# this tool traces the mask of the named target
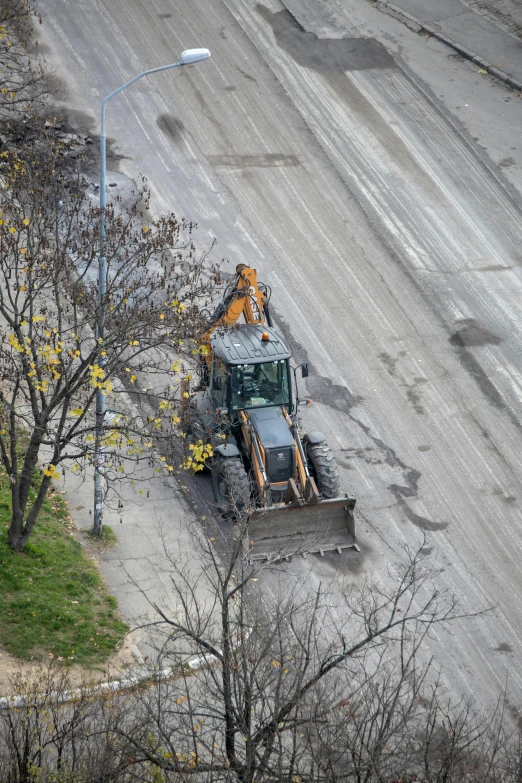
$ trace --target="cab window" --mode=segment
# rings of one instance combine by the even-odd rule
[[[237,410],[277,405],[289,406],[290,396],[288,374],[288,364],[285,359],[272,362],[261,363],[253,365],[240,365],[231,367],[231,406],[233,410]]]

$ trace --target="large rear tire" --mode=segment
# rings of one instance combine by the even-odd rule
[[[325,499],[336,498],[339,494],[339,476],[335,458],[331,450],[325,442],[318,444],[308,444],[307,448],[307,452],[312,474],[316,482],[318,490]]]
[[[248,475],[239,457],[218,457],[213,460],[211,469],[212,473],[212,482],[214,497],[217,505],[222,514],[229,517],[237,517],[248,507],[250,496],[250,491]]]

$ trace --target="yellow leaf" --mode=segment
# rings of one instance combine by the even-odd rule
[[[54,464],[50,464],[43,472],[45,476],[48,476],[52,478],[57,479],[61,476],[59,472]]]
[[[23,221],[23,223],[26,227],[27,226],[30,224],[30,220],[27,218],[26,217]]]
[[[175,700],[177,704],[182,704],[188,701],[188,697],[189,696],[185,695],[181,697]]]
[[[487,70],[486,70],[482,68],[478,69],[477,73],[482,74],[487,74]]]
[[[143,233],[147,233],[149,230],[148,226],[143,226],[143,230],[142,228]]]
[[[21,285],[19,288],[20,292],[21,290],[22,292],[26,290],[26,286],[25,285]]]
[[[272,664],[274,668],[278,668],[282,665],[281,664],[279,661],[275,660],[274,659]]]
[[[26,254],[27,250],[26,248],[20,248],[20,252],[22,255]]]

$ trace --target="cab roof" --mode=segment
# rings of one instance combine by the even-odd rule
[[[286,359],[290,358],[290,351],[281,337],[270,327],[259,324],[240,324],[226,330],[216,329],[210,336],[211,347],[214,354],[222,359],[224,363],[228,365],[255,364]],[[262,340],[262,335],[265,331],[269,336],[268,340]]]

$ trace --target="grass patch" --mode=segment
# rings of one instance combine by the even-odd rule
[[[91,542],[96,545],[99,549],[106,550],[112,548],[117,542],[117,537],[113,530],[110,526],[104,524],[102,528],[102,533],[101,537],[100,537],[89,532],[88,535]]]
[[[10,653],[21,658],[30,659],[41,657],[43,650],[68,663],[100,664],[112,653],[128,628],[117,616],[115,598],[109,594],[96,568],[67,528],[69,512],[65,501],[58,495],[49,496],[45,502],[25,551],[21,554],[13,553],[7,545],[7,527],[10,521],[11,498],[8,481],[4,469],[0,467],[0,644]]]

